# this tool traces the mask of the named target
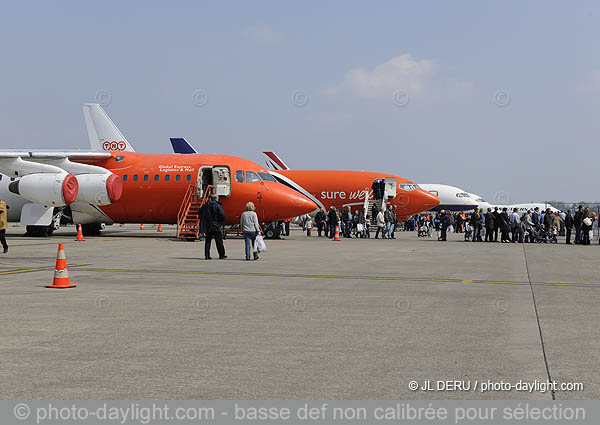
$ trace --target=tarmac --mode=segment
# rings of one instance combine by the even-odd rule
[[[72,226],[44,239],[24,238],[22,228],[8,227],[9,253],[0,257],[0,358],[0,399],[553,399],[600,399],[600,287],[598,242],[590,246],[542,245],[463,242],[463,235],[451,233],[449,242],[419,237],[413,232],[396,232],[397,240],[346,239],[336,242],[314,236],[309,239],[296,228],[286,240],[270,240],[258,261],[244,261],[243,240],[231,237],[226,240],[227,260],[203,260],[203,242],[177,241],[174,226],[164,226],[163,234],[147,224],[144,231],[133,225],[113,226],[83,242],[74,242],[76,232]],[[61,290],[44,288],[52,282],[58,243],[64,242],[71,281],[79,287]],[[583,391],[507,391],[506,385],[549,381],[583,384]],[[410,381],[429,382],[435,391],[410,390]],[[503,383],[504,390],[481,392],[482,383]],[[464,390],[449,391],[447,381],[461,381]]]

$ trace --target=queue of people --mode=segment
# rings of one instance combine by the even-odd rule
[[[367,211],[363,208],[352,211],[351,207],[349,206],[340,211],[332,205],[327,213],[323,208],[319,210],[316,215],[314,221],[316,225],[318,237],[334,238],[336,228],[338,228],[341,236],[345,238],[370,238],[374,226],[375,233],[374,238],[379,240],[380,234],[382,239],[395,239],[395,233],[398,222],[396,212],[396,207],[393,205],[387,208],[379,208],[375,207],[371,212]],[[310,226],[302,226],[306,228],[310,237]]]
[[[465,241],[482,242],[521,243],[538,243],[542,242],[557,243],[557,236],[565,236],[565,244],[574,244],[589,245],[593,237],[593,229],[597,214],[580,204],[574,214],[570,209],[565,212],[558,211],[554,212],[549,208],[542,211],[537,207],[520,215],[517,207],[511,211],[506,207],[501,209],[496,206],[493,210],[489,208],[485,213],[477,208],[470,214],[442,211],[435,217],[428,218],[427,225],[431,225],[438,233],[438,240],[443,241],[447,240],[447,232],[465,233]],[[573,230],[575,234],[572,242]]]

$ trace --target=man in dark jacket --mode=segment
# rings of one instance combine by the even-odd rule
[[[572,230],[574,223],[574,219],[572,215],[572,211],[569,209],[566,214],[564,222],[566,231],[566,244],[571,244],[571,238]]]
[[[335,237],[335,233],[338,221],[338,217],[334,206],[331,206],[327,218],[329,233],[329,238],[332,239]]]
[[[539,207],[535,207],[535,208],[532,214],[532,222],[535,227],[536,227],[540,224],[539,221]]]
[[[500,213],[497,206],[496,208],[495,206],[493,214],[494,218],[494,242],[498,242],[498,234],[500,227],[501,222]]]
[[[496,228],[495,218],[494,214],[491,209],[492,208],[488,208],[488,210],[486,214],[485,215],[485,224],[486,230],[485,241],[488,242],[492,242],[494,241],[493,237],[494,237],[493,233]]]
[[[341,218],[343,225],[343,236],[346,238],[350,238],[351,236],[352,222],[352,217],[351,208],[352,207],[348,206],[347,207],[342,213],[342,217]]]
[[[501,243],[502,242],[511,242],[509,237],[510,221],[508,214],[508,208],[504,207],[500,216]]]
[[[575,238],[575,244],[580,244],[581,242],[581,230],[583,218],[584,218],[583,213],[583,205],[579,205],[577,210],[574,216]]]
[[[205,259],[211,259],[210,253],[212,240],[214,237],[220,259],[226,259],[225,250],[223,243],[223,237],[221,227],[225,220],[225,214],[221,204],[217,202],[217,196],[211,196],[211,201],[203,206],[199,209],[199,232],[205,234]]]
[[[324,229],[326,226],[326,214],[324,210],[320,209],[317,213],[315,217],[315,220],[317,224],[318,236],[318,237],[322,237],[322,233]],[[327,231],[325,231],[326,235],[327,237]]]
[[[474,212],[471,215],[470,223],[473,229],[473,236],[472,240],[475,241],[480,241],[481,239],[480,235],[481,233],[481,215],[479,209],[480,208],[475,208]]]
[[[441,214],[440,222],[441,226],[441,235],[440,240],[442,241],[446,241],[447,239],[447,230],[451,223],[451,219],[450,215],[446,211],[442,211]]]

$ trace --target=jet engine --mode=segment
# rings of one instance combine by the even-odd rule
[[[120,177],[114,174],[80,174],[76,176],[79,184],[79,192],[77,197],[77,201],[99,206],[106,205],[116,202],[121,198],[123,187],[122,181]]]
[[[15,181],[9,183],[9,191],[18,195],[30,201],[48,206],[65,206],[70,204],[76,200],[79,186],[77,178],[73,175],[68,173],[36,173],[26,175]]]

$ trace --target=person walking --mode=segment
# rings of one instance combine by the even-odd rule
[[[512,242],[515,243],[519,242],[520,224],[520,218],[518,212],[518,208],[514,208],[513,211],[510,216],[510,222],[512,237]]]
[[[470,223],[473,229],[473,236],[472,241],[479,241],[481,240],[480,236],[481,222],[481,215],[477,206],[471,215]]]
[[[446,241],[447,239],[447,231],[451,224],[451,215],[445,211],[442,211],[441,220],[440,218],[441,224],[441,228],[440,241]]]
[[[225,259],[227,257],[223,243],[223,237],[221,227],[225,220],[225,213],[220,203],[216,202],[218,198],[212,194],[210,202],[202,206],[199,210],[200,225],[199,231],[205,235],[205,259],[208,260],[212,259],[210,255],[212,239],[214,238],[217,249],[219,255],[219,259]]]
[[[485,215],[485,226],[486,230],[485,239],[486,242],[493,242],[494,240],[494,230],[496,227],[495,218],[494,213],[493,213],[491,208],[488,208],[487,212]]]
[[[341,216],[343,227],[343,233],[345,238],[351,238],[352,222],[353,217],[352,214],[351,210],[351,206],[347,206],[347,207],[342,213],[342,218]]]
[[[376,224],[377,228],[376,232],[375,239],[379,239],[378,238],[380,231],[384,240],[386,238],[384,229],[385,225],[385,220],[384,211],[382,207],[377,214],[376,219]]]
[[[336,210],[334,206],[331,206],[327,216],[329,238],[334,240],[336,228],[338,221]]]
[[[571,239],[572,231],[574,220],[571,209],[568,209],[566,214],[565,217],[564,221],[566,233],[566,244],[571,244]]]
[[[253,202],[248,202],[246,205],[245,210],[242,214],[240,220],[240,226],[245,242],[245,257],[247,261],[250,260],[250,254],[252,251],[254,260],[258,260],[259,258],[257,250],[255,248],[255,243],[257,235],[262,232],[257,215],[255,211],[255,206]]]
[[[391,239],[392,228],[393,222],[393,215],[392,211],[390,207],[389,207],[385,210],[384,214],[385,224],[385,234],[386,238]]]
[[[498,235],[501,224],[500,211],[499,213],[498,207],[494,207],[494,213],[493,211],[494,221],[494,242],[498,242]]]
[[[326,215],[324,210],[320,208],[315,217],[315,220],[317,225],[318,237],[322,237],[322,235],[323,231],[326,226]]]
[[[391,239],[395,239],[395,232],[398,221],[396,211],[396,206],[394,205],[390,207],[391,213],[391,218],[392,220],[390,237]]]
[[[574,217],[575,237],[575,244],[580,244],[581,242],[581,231],[583,218],[583,205],[579,205],[576,212],[575,213]]]
[[[6,241],[7,217],[7,211],[8,207],[4,201],[0,199],[0,241],[2,245],[4,254],[8,253],[8,246]]]

